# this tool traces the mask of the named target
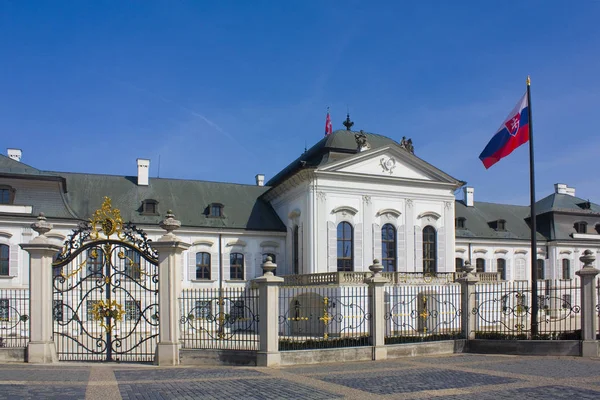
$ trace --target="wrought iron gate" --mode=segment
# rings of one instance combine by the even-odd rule
[[[157,342],[159,338],[158,311],[158,255],[151,247],[145,232],[131,224],[123,224],[119,210],[112,208],[110,198],[105,198],[101,208],[97,210],[89,223],[83,223],[67,238],[63,249],[54,261],[53,298],[54,339],[56,343],[59,360],[82,361],[153,361]]]

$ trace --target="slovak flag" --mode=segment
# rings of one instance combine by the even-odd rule
[[[328,108],[326,119],[325,130],[325,136],[326,136],[332,133],[332,125],[329,110]]]
[[[526,92],[515,107],[479,156],[485,167],[487,169],[496,163],[501,159],[507,156],[517,148],[529,140],[529,114],[527,94]]]

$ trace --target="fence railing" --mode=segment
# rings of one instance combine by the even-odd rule
[[[531,337],[532,294],[529,282],[525,281],[486,283],[477,284],[475,288],[475,308],[471,311],[476,315],[475,328],[475,337],[485,339],[572,339],[577,340],[581,338],[580,294],[579,279],[574,280],[547,280],[538,282],[538,332],[536,337]]]
[[[371,272],[329,272],[325,273],[308,274],[292,275],[283,275],[284,281],[283,286],[302,286],[325,285],[360,285],[364,283],[366,278],[372,276]],[[385,278],[389,280],[391,284],[438,284],[453,283],[463,273],[449,272],[428,273],[418,272],[382,272],[381,275]],[[474,274],[483,282],[491,282],[500,281],[500,274],[493,272],[481,272]]]
[[[369,344],[370,330],[370,299],[368,286],[318,287],[284,287],[280,288],[279,307],[279,350],[315,349],[322,348],[363,346]]]
[[[181,315],[181,342],[183,348],[192,349],[220,349],[243,350],[257,350],[259,343],[258,320],[258,291],[250,288],[204,288],[200,289],[183,289],[180,299]]]
[[[19,348],[27,347],[29,340],[29,289],[0,289],[0,347]]]
[[[461,328],[461,287],[458,283],[449,285],[391,286],[385,287],[384,300],[385,340],[387,344],[454,339],[462,337]]]

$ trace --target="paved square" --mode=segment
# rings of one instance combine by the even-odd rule
[[[15,400],[20,400],[24,399],[31,400],[49,399],[72,400],[77,400],[85,398],[86,390],[86,385],[84,384],[77,386],[60,386],[60,389],[51,386],[31,385],[0,385],[0,399]]]
[[[566,359],[544,358],[526,358],[521,357],[509,360],[491,363],[478,363],[472,366],[480,370],[497,371],[510,372],[520,374],[533,375],[543,377],[553,377],[558,378],[600,376],[600,362],[596,361],[590,361],[583,359]]]
[[[343,396],[287,381],[269,378],[249,380],[238,379],[223,381],[215,381],[152,384],[147,383],[139,384],[127,384],[119,385],[121,395],[124,400],[143,399],[224,399],[238,400],[297,399],[304,399],[321,400],[339,398]]]
[[[545,386],[547,387],[527,388],[515,389],[511,390],[471,394],[467,395],[447,396],[437,397],[434,399],[447,400],[494,400],[498,399],[523,400],[537,400],[560,399],[595,400],[600,399],[600,391],[593,391],[585,389],[562,386]]]
[[[186,368],[150,368],[146,369],[118,370],[114,371],[115,377],[118,381],[141,381],[186,380],[205,379],[209,378],[238,377],[265,376],[265,374],[254,369],[240,368],[230,368],[217,367],[213,368],[198,368],[194,369]]]
[[[436,369],[411,369],[409,370],[384,373],[374,373],[338,375],[324,377],[323,380],[376,394],[388,394],[412,392],[427,390],[435,390],[510,383],[518,382],[518,379],[500,377],[482,374]]]

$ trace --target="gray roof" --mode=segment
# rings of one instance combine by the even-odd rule
[[[18,161],[12,159],[4,155],[0,154],[0,172],[8,174],[31,175],[46,175],[46,173],[28,165]]]
[[[270,205],[259,197],[270,188],[262,186],[247,185],[202,181],[155,178],[150,178],[148,186],[137,186],[137,177],[67,173],[59,173],[66,178],[69,190],[66,197],[71,208],[82,218],[89,218],[96,209],[100,208],[104,196],[109,196],[112,201],[112,207],[120,209],[123,220],[144,224],[156,224],[164,218],[167,211],[171,209],[183,226],[213,228],[221,228],[278,231],[285,231],[285,227]],[[159,216],[141,215],[142,200],[157,200]],[[223,218],[211,218],[207,216],[208,206],[213,203],[223,204]]]
[[[461,201],[456,201],[455,216],[465,218],[465,229],[456,229],[456,238],[463,238],[505,239],[530,240],[531,237],[530,227],[526,220],[529,215],[529,206],[523,206],[511,205],[483,202],[474,202],[474,206],[468,207]],[[505,231],[498,231],[493,228],[493,223],[501,219],[505,220]],[[537,238],[541,240],[547,239],[538,232]]]
[[[590,209],[585,209],[581,206],[588,201],[574,196],[563,194],[554,193],[536,202],[536,214],[538,215],[550,212],[564,212],[571,213],[594,214],[600,214],[600,205],[590,202]]]
[[[358,153],[355,135],[360,132],[344,130],[337,130],[324,137],[308,150],[273,177],[266,184],[270,186],[276,186],[287,178],[304,168],[314,168],[335,162]],[[388,146],[395,146],[400,147],[400,143],[388,137],[373,133],[363,132],[372,150]],[[418,161],[433,168],[447,179],[458,184],[464,184],[464,183],[452,177],[411,153],[407,151],[406,154]]]
[[[275,186],[302,168],[315,167],[339,160],[357,153],[357,144],[354,135],[359,132],[344,130],[336,130],[329,135],[324,137],[290,164],[269,180],[266,184],[270,186]],[[390,138],[378,134],[364,132],[372,149],[378,148],[393,144],[398,146],[399,143]]]

